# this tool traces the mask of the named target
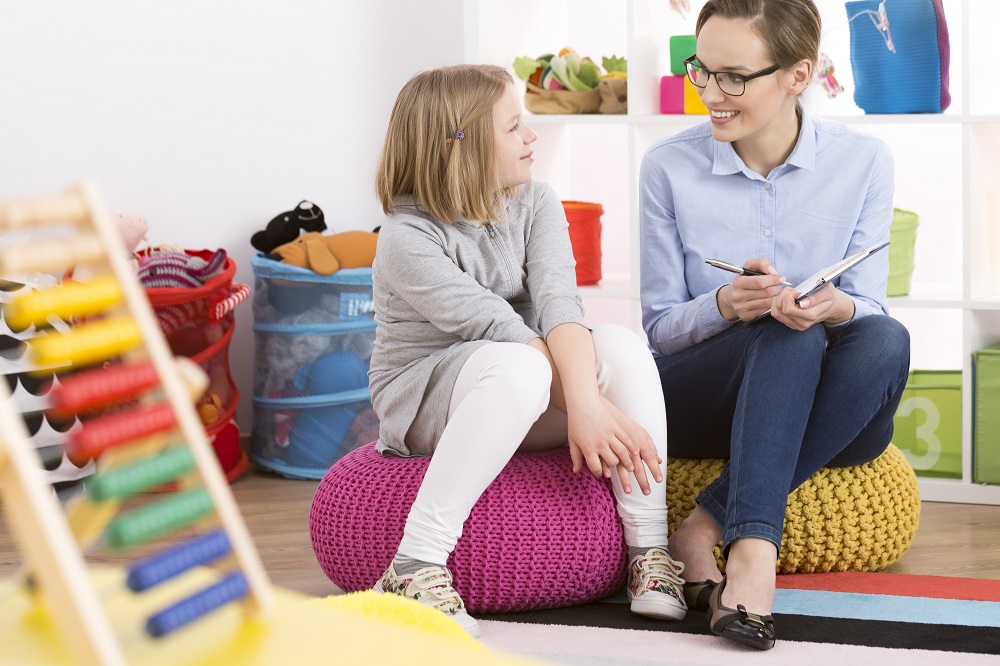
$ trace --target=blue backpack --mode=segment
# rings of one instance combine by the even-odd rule
[[[856,104],[868,114],[939,113],[947,109],[951,101],[949,89],[950,42],[941,0],[859,0],[845,3],[850,27],[850,57],[855,85],[854,98]],[[878,27],[880,6],[888,19],[888,31]],[[891,40],[895,53],[888,47]]]

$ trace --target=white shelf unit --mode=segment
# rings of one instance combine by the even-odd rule
[[[824,22],[823,51],[831,57],[844,92],[832,100],[815,84],[803,100],[812,113],[844,122],[887,141],[896,161],[896,206],[920,214],[911,294],[890,299],[891,314],[910,329],[912,342],[911,368],[962,370],[962,479],[920,479],[924,500],[1000,504],[1000,485],[975,484],[972,471],[972,352],[1000,341],[1000,86],[990,86],[992,31],[1000,12],[994,0],[943,0],[951,44],[950,89],[953,104],[943,114],[867,115],[853,103],[849,52],[850,30],[843,1],[817,0]],[[641,334],[638,265],[638,171],[644,151],[654,141],[705,121],[707,117],[659,114],[659,79],[669,73],[669,36],[694,33],[694,22],[703,1],[693,0],[691,14],[682,18],[666,0],[471,0],[465,4],[465,61],[509,66],[518,55],[538,56],[568,46],[600,63],[601,56],[627,55],[629,76],[629,110],[627,115],[526,115],[526,120],[537,132],[535,176],[552,184],[561,198],[600,202],[604,207],[602,245],[604,278],[599,285],[581,289],[589,320],[626,323]],[[886,0],[891,22],[892,0]]]

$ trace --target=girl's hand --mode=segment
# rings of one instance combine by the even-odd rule
[[[638,453],[631,457],[632,470],[630,470],[620,463],[617,469],[621,483],[625,492],[631,492],[628,473],[632,471],[642,492],[647,496],[650,492],[650,487],[645,468],[651,472],[653,479],[658,483],[663,482],[662,461],[657,452],[655,445],[646,430],[621,411],[612,403],[602,396],[603,401],[618,423],[630,438],[638,447]]]
[[[650,488],[644,465],[648,467],[657,482],[662,482],[661,460],[648,433],[605,398],[601,397],[600,402],[592,407],[578,412],[576,417],[571,410],[569,420],[569,443],[574,473],[579,472],[585,462],[593,475],[610,478],[612,468],[618,473],[623,489],[626,493],[632,492],[630,474],[634,474],[640,488],[644,494],[649,494]]]
[[[632,442],[625,430],[618,423],[602,399],[575,409],[571,407],[568,411],[568,438],[574,473],[580,472],[584,464],[595,475],[610,478],[610,470],[621,465],[625,467],[626,474],[634,469],[633,456],[639,455],[639,450]]]
[[[737,319],[746,322],[752,321],[772,306],[772,299],[782,291],[784,279],[766,258],[757,258],[744,262],[744,267],[765,274],[760,276],[737,276],[731,285],[724,286],[716,295],[721,315],[728,320],[733,321]]]
[[[800,292],[788,288],[774,299],[771,316],[795,331],[803,331],[818,323],[827,322],[833,324],[849,320],[854,316],[854,304],[852,299],[832,285],[827,285],[796,304],[794,299]]]

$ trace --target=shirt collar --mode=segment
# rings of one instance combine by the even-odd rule
[[[816,148],[816,135],[812,117],[802,108],[801,113],[801,124],[798,139],[792,152],[786,160],[786,164],[813,171],[815,166]],[[731,142],[714,141],[714,157],[712,175],[728,175],[742,172],[756,178],[761,178],[749,170],[734,149]]]

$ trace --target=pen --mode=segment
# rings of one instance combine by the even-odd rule
[[[710,265],[739,275],[752,276],[761,276],[765,274],[740,266],[719,260],[713,259],[706,259],[705,262]],[[794,286],[785,280],[782,285],[789,287]]]

